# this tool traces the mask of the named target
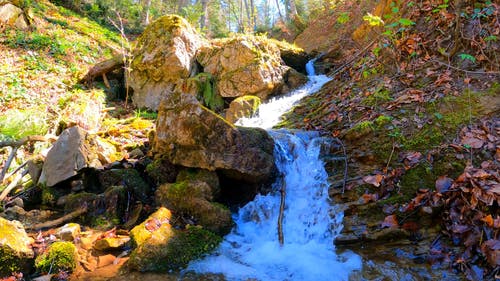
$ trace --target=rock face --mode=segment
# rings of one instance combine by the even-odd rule
[[[23,10],[12,4],[7,1],[0,1],[0,25],[4,24],[15,27],[19,29],[27,29],[29,26],[25,16]]]
[[[227,121],[233,124],[239,119],[245,117],[250,117],[255,114],[257,110],[261,103],[261,99],[256,96],[242,96],[237,98],[231,102],[227,111],[225,117]]]
[[[197,58],[199,62],[203,67],[205,72],[212,74],[215,78],[216,92],[223,97],[238,97],[244,95],[254,95],[264,99],[273,94],[285,83],[283,76],[290,67],[284,65],[280,56],[280,50],[277,45],[264,38],[249,36],[242,36],[229,39],[217,40],[212,41],[212,46],[205,46],[200,49]]]
[[[29,259],[33,258],[34,254],[33,250],[28,246],[32,243],[32,239],[28,237],[21,223],[17,221],[9,221],[1,217],[0,218],[0,277],[4,277],[9,275],[13,272],[18,272],[23,270]]]
[[[193,70],[195,53],[202,46],[207,44],[197,32],[191,27],[187,21],[180,17],[175,15],[166,15],[149,25],[141,36],[137,39],[137,45],[133,52],[133,60],[131,66],[132,70],[130,74],[130,86],[134,89],[133,100],[134,104],[138,107],[144,107],[155,110],[157,109],[162,99],[170,94],[176,86],[182,84],[182,80],[188,78]]]
[[[102,165],[96,152],[94,139],[85,131],[78,127],[71,127],[62,132],[58,139],[48,153],[43,167],[40,182],[45,182],[47,186],[53,186],[58,183],[77,175],[80,170],[84,168],[92,168],[101,167]]]
[[[154,147],[155,152],[169,159],[172,163],[188,167],[207,169],[211,171],[218,170],[226,171],[234,178],[254,182],[262,181],[269,178],[275,169],[273,153],[274,143],[271,137],[263,129],[245,128],[237,128],[229,123],[220,116],[201,106],[194,96],[175,92],[162,102],[160,107],[156,126],[157,132]]]

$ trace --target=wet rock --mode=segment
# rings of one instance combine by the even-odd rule
[[[207,44],[191,25],[187,21],[180,17],[175,15],[167,15],[162,17],[150,24],[138,39],[136,47],[133,51],[133,58],[131,66],[130,81],[130,85],[134,91],[132,98],[135,106],[140,107],[144,107],[155,110],[157,109],[162,99],[170,94],[178,84],[181,84],[184,79],[188,78],[193,70],[195,53],[202,46]]]
[[[304,74],[300,73],[294,69],[290,68],[284,75],[285,83],[282,87],[281,91],[280,92],[284,94],[289,92],[307,83],[308,79]]]
[[[101,185],[105,188],[113,186],[124,186],[126,189],[131,191],[135,198],[143,202],[147,201],[147,197],[151,194],[151,188],[143,178],[142,178],[137,170],[130,168],[128,169],[114,169],[106,170],[100,173],[99,174],[99,180]]]
[[[254,128],[236,128],[218,115],[201,106],[194,96],[177,93],[166,98],[160,107],[157,122],[157,131],[153,150],[158,154],[165,157],[174,164],[190,167],[206,169],[211,171],[218,170],[227,171],[232,177],[252,182],[257,182],[265,180],[272,176],[275,169],[273,152],[275,143],[265,130]]]
[[[53,186],[78,174],[83,168],[94,168],[103,167],[95,150],[95,142],[93,137],[84,130],[78,127],[72,127],[63,131],[48,153],[42,169],[42,174],[40,177],[40,182],[44,183],[48,186]]]
[[[75,270],[77,265],[78,257],[77,249],[73,243],[69,242],[55,242],[49,246],[45,252],[36,258],[35,262],[35,266],[39,272],[46,273],[57,273],[63,271],[67,272],[71,272]]]
[[[9,2],[10,1],[2,1],[0,4],[0,22],[9,26],[15,27],[19,29],[26,29],[29,27],[29,23],[25,15],[23,10]]]
[[[220,237],[200,227],[190,227],[185,230],[175,230],[170,228],[168,224],[165,224],[152,233],[151,237],[131,253],[128,265],[131,268],[142,272],[147,271],[165,272],[182,269],[192,260],[199,258],[204,254],[214,249],[221,241]]]
[[[267,39],[262,37],[246,36],[240,36],[229,39],[219,40],[213,40],[211,45],[200,48],[197,58],[200,63],[203,67],[205,72],[209,73],[215,78],[216,92],[223,97],[238,97],[244,95],[254,95],[264,99],[273,94],[284,84],[284,75],[289,67],[283,64],[280,55],[280,50],[277,45]]]
[[[127,246],[130,241],[130,237],[121,235],[120,236],[105,238],[100,239],[96,241],[95,242],[93,248],[100,251],[104,251],[121,249]]]
[[[178,172],[178,168],[165,157],[159,156],[151,163],[147,164],[145,172],[152,180],[157,186],[164,183],[170,183],[175,182]]]
[[[226,112],[225,117],[227,121],[233,124],[239,119],[244,117],[248,118],[255,114],[257,110],[261,103],[261,99],[256,96],[247,95],[243,96],[237,98],[231,102],[227,111]]]
[[[69,223],[59,228],[56,232],[56,234],[61,240],[66,241],[73,241],[78,237],[80,236],[81,228],[79,224],[75,223]]]
[[[285,64],[298,72],[303,73],[301,74],[306,74],[306,66],[307,62],[311,59],[311,56],[303,50],[295,47],[282,44],[278,41],[278,46],[280,50],[280,55]]]
[[[32,239],[28,237],[21,223],[17,221],[10,221],[0,217],[0,277],[4,277],[9,275],[13,272],[18,272],[26,270],[28,267],[30,262],[34,255],[34,253],[30,246]]]

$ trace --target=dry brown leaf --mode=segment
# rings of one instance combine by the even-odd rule
[[[377,174],[372,176],[373,175],[363,177],[363,181],[366,183],[371,184],[377,187],[379,187],[384,177],[384,176],[380,174]]]
[[[387,215],[381,225],[381,227],[396,228],[398,227],[398,222],[396,216],[397,215],[389,215],[388,217]]]
[[[489,227],[493,227],[494,223],[494,221],[491,215],[492,214],[490,214],[486,216],[481,219],[481,221],[482,221],[488,225]]]

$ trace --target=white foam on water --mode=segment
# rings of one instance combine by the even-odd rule
[[[248,118],[242,118],[237,121],[235,125],[247,127],[258,127],[266,129],[270,129],[279,122],[282,115],[288,111],[300,100],[306,96],[319,90],[326,83],[332,79],[324,75],[315,75],[314,68],[314,60],[312,60],[307,63],[306,68],[309,80],[306,84],[284,96],[273,98],[260,106],[255,116]]]
[[[342,228],[343,212],[331,204],[328,195],[328,176],[320,159],[320,147],[332,140],[320,137],[317,132],[303,132],[269,131],[275,142],[275,152],[276,164],[281,176],[273,186],[272,192],[266,195],[257,195],[255,199],[244,206],[233,216],[236,225],[214,252],[203,259],[191,262],[186,271],[221,274],[228,280],[297,281],[307,281],[330,280],[334,281],[347,280],[350,273],[361,268],[361,258],[352,252],[347,252],[341,255],[336,254],[333,240]],[[301,98],[320,89],[323,84],[330,80],[327,76],[311,76],[310,82],[302,88],[283,98],[273,100],[260,106],[257,116],[240,121],[240,125],[256,127],[270,128],[278,122],[281,114],[287,111]],[[278,220],[282,187],[286,190],[283,226],[284,244],[280,245],[278,238]],[[309,71],[313,69],[311,61],[307,66]]]

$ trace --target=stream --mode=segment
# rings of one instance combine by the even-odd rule
[[[281,98],[276,98],[260,106],[256,116],[239,120],[237,125],[251,127],[260,127],[268,130],[275,142],[276,165],[281,175],[273,186],[273,191],[265,195],[257,195],[255,199],[244,206],[234,215],[235,226],[216,250],[209,256],[191,263],[185,272],[220,274],[227,280],[347,280],[351,272],[361,269],[361,257],[348,251],[340,255],[336,253],[333,241],[342,228],[343,212],[331,203],[328,197],[328,176],[320,157],[321,146],[332,145],[331,139],[320,137],[317,132],[270,130],[280,120],[280,116],[287,111],[298,101],[305,96],[317,91],[331,79],[323,75],[314,75],[313,60],[306,65],[310,81],[302,87]],[[285,194],[282,225],[283,243],[281,246],[278,236],[278,220],[283,190]]]

